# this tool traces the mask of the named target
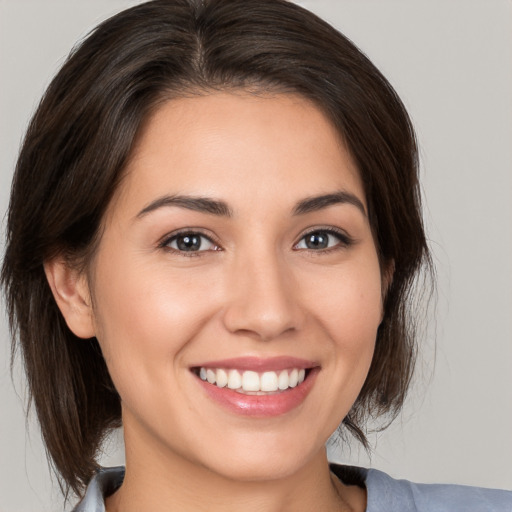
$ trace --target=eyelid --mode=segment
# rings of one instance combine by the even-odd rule
[[[298,240],[293,247],[296,250],[308,250],[312,252],[322,252],[324,253],[329,251],[348,247],[355,243],[355,239],[348,234],[345,230],[332,226],[314,226],[316,227],[309,228],[301,234]],[[326,233],[334,236],[339,239],[339,243],[332,247],[317,250],[311,249],[297,249],[297,245],[307,236],[317,232]]]
[[[348,247],[356,241],[344,230],[333,226],[316,226],[306,229],[300,236],[297,241],[293,246],[293,250],[308,250],[312,252],[320,252],[324,253],[329,251]],[[221,245],[213,234],[201,228],[193,227],[181,228],[166,234],[157,242],[158,249],[164,249],[188,256],[198,256],[204,253],[212,251],[211,249],[196,251],[182,251],[169,247],[169,244],[176,238],[181,235],[198,235],[207,239],[215,246],[215,250],[222,250]],[[340,241],[335,246],[317,250],[309,249],[297,249],[297,245],[307,236],[317,232],[326,233],[335,236]]]
[[[202,253],[211,251],[212,249],[207,250],[193,251],[188,252],[186,251],[182,251],[169,247],[169,244],[176,238],[181,235],[198,235],[207,239],[215,246],[215,250],[222,250],[222,249],[215,236],[209,232],[207,233],[203,228],[187,227],[185,228],[181,228],[166,234],[157,242],[157,247],[160,249],[165,249],[187,256],[198,256]]]

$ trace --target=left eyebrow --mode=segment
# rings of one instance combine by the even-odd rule
[[[223,201],[218,200],[205,197],[182,195],[165,195],[153,201],[146,206],[137,214],[136,218],[141,218],[151,212],[164,207],[179,207],[204,213],[228,217],[232,216],[232,212],[228,205]]]
[[[333,193],[309,197],[302,200],[298,203],[293,210],[293,215],[301,215],[313,212],[338,204],[350,204],[358,208],[365,217],[367,217],[367,213],[363,203],[356,195],[346,191],[338,191]]]

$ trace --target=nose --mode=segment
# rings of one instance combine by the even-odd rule
[[[265,255],[261,255],[250,258],[239,258],[229,270],[228,283],[228,299],[223,318],[224,325],[228,331],[264,341],[269,341],[298,330],[302,322],[302,314],[298,298],[298,291],[290,269],[274,255]]]

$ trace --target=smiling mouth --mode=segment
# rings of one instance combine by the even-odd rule
[[[311,369],[299,368],[293,368],[276,371],[270,371],[258,372],[250,370],[243,370],[219,368],[213,368],[199,367],[192,370],[201,380],[219,388],[227,388],[242,394],[251,395],[264,395],[277,394],[298,387],[305,381],[309,374]]]

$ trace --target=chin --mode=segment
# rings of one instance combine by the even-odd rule
[[[215,450],[204,450],[201,462],[208,470],[224,478],[235,481],[252,482],[258,482],[284,479],[298,472],[313,459],[325,453],[323,442],[316,446],[311,445],[311,438],[308,443],[298,439],[293,442],[288,432],[285,436],[277,436],[261,435],[255,436],[247,435],[244,443],[227,443],[230,449],[225,449],[217,445]]]

